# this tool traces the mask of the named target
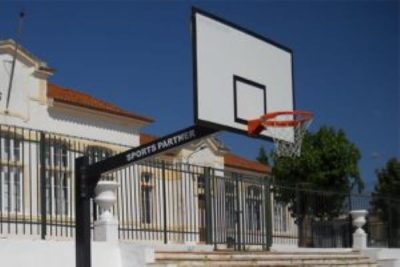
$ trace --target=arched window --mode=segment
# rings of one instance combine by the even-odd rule
[[[152,178],[152,174],[148,172],[143,172],[141,175],[141,222],[144,223],[150,224],[152,220],[152,207],[153,203],[152,198],[153,191]]]
[[[247,226],[249,230],[260,230],[261,228],[261,209],[262,197],[260,188],[256,186],[249,186],[247,189],[246,195],[247,213]]]

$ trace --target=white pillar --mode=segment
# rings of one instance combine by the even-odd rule
[[[365,218],[369,211],[365,210],[354,210],[350,212],[350,213],[353,219],[353,225],[357,227],[356,231],[353,234],[353,248],[358,250],[365,249],[367,246],[367,235],[366,233],[362,228],[366,222],[366,218]]]
[[[94,200],[100,209],[100,215],[94,223],[94,241],[111,241],[115,242],[118,241],[118,222],[111,212],[111,208],[116,202],[116,192],[115,192],[118,187],[118,183],[115,181],[104,181],[100,180],[97,185],[95,191],[96,196]]]

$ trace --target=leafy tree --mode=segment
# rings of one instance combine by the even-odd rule
[[[364,184],[360,175],[358,165],[361,156],[358,148],[352,143],[348,139],[344,131],[324,126],[319,129],[316,133],[307,132],[304,137],[302,147],[302,152],[300,156],[292,158],[288,157],[279,157],[272,155],[273,163],[272,174],[276,180],[275,195],[276,200],[280,201],[287,204],[300,227],[300,238],[303,232],[307,232],[306,226],[309,222],[310,218],[321,220],[327,219],[329,220],[343,213],[343,208],[349,193],[355,188],[360,192],[363,188]]]
[[[400,162],[397,158],[392,158],[387,162],[385,167],[381,169],[376,171],[376,173],[378,180],[377,184],[375,187],[375,191],[376,193],[384,196],[397,198],[400,197]]]
[[[259,149],[259,153],[256,159],[257,159],[257,161],[265,165],[269,165],[269,161],[268,156],[266,152],[264,147],[262,145]]]
[[[376,213],[380,216],[383,221],[387,223],[389,234],[389,246],[396,246],[400,245],[400,171],[400,161],[395,158],[391,158],[386,164],[384,168],[376,171],[376,173],[378,180],[372,200],[372,205]]]

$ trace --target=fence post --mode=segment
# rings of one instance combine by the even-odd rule
[[[46,144],[45,133],[41,131],[40,134],[40,141],[39,145],[40,155],[39,162],[40,160],[40,190],[41,222],[41,239],[45,239],[47,234],[47,217],[46,219],[47,211],[47,206],[46,185],[46,165],[45,167],[46,161],[46,157],[45,152],[46,154],[46,147],[45,149]],[[51,201],[50,198],[49,201]]]
[[[264,202],[265,208],[265,215],[266,213],[265,220],[265,224],[266,230],[265,228],[266,236],[266,245],[265,249],[267,250],[271,247],[272,243],[272,220],[271,195],[271,183],[269,178],[265,176],[265,204]]]
[[[300,211],[300,207],[299,200],[300,202],[299,191],[298,184],[296,184],[295,189],[295,195],[296,205],[295,209],[298,223],[297,225],[298,229],[298,245],[300,248],[301,240],[301,224]]]
[[[234,173],[236,185],[236,206],[237,210],[236,210],[237,230],[237,242],[235,242],[237,246],[237,249],[240,250],[242,249],[242,244],[241,238],[242,240],[241,225],[241,212],[242,214],[241,207],[241,201],[240,196],[241,198],[240,190],[241,192],[239,181],[240,178],[238,174],[236,173]]]
[[[163,200],[163,230],[164,238],[164,242],[166,245],[168,241],[167,228],[167,206],[166,187],[166,183],[165,166],[165,162],[163,159],[162,164],[162,182]]]
[[[348,247],[351,247],[353,243],[353,228],[352,217],[350,213],[353,209],[353,207],[351,191],[350,191],[348,196],[349,206],[348,225],[348,238],[349,242]]]
[[[205,206],[206,228],[207,235],[206,236],[207,244],[211,244],[213,242],[212,237],[213,237],[212,226],[213,228],[212,221],[212,206],[211,191],[211,187],[210,178],[211,180],[210,173],[210,168],[205,168],[204,172],[205,190]]]
[[[301,195],[300,191],[299,184],[296,184],[295,190],[296,198],[296,212],[298,220],[298,239],[299,237],[298,243],[298,245],[300,248],[303,244],[304,239],[303,226],[303,217],[301,209]]]
[[[90,210],[90,198],[88,184],[87,168],[88,162],[88,157],[80,157],[75,160],[75,209],[76,231],[76,242],[75,246],[76,252],[76,267],[91,267],[91,247]]]

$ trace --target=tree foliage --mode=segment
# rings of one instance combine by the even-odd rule
[[[392,158],[387,162],[385,167],[381,169],[376,171],[376,174],[378,179],[377,184],[375,187],[375,193],[389,197],[393,197],[398,198],[400,197],[400,162],[397,158]]]
[[[273,162],[273,166],[272,173],[275,179],[277,185],[278,192],[276,193],[278,200],[288,203],[295,217],[297,217],[307,214],[312,214],[319,217],[333,217],[340,213],[342,209],[344,200],[347,198],[349,192],[354,188],[360,191],[364,188],[364,184],[359,172],[358,163],[361,157],[359,149],[352,143],[348,139],[343,130],[336,130],[330,127],[322,127],[315,133],[307,132],[303,140],[301,156],[293,158],[272,156]],[[332,191],[339,192],[340,194],[317,193],[317,190]],[[287,187],[297,188],[297,194],[293,193],[293,189],[289,190]]]
[[[400,162],[397,158],[392,158],[386,163],[385,167],[381,169],[376,171],[376,174],[378,179],[373,196],[372,201],[372,205],[376,212],[388,225],[391,230],[389,241],[391,244],[395,244],[394,242],[398,242],[397,244],[400,244],[400,241],[395,241],[400,239],[400,231],[396,231],[395,229],[400,229]]]

